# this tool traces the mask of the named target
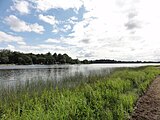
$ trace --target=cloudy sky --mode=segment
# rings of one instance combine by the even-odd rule
[[[66,53],[70,56],[74,58],[85,59],[101,59],[132,60],[152,60],[156,61],[160,59],[160,0],[0,0],[0,49],[9,49],[15,51],[39,53],[44,53],[49,52]]]

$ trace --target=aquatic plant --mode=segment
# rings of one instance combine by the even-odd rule
[[[41,80],[37,81],[28,81],[24,84],[18,84],[13,87],[0,87],[0,119],[4,120],[8,119],[17,120],[49,120],[56,119],[60,120],[67,119],[71,119],[75,120],[78,119],[82,119],[86,120],[90,119],[101,120],[99,119],[108,120],[123,120],[128,119],[130,115],[133,111],[134,106],[139,96],[143,94],[150,84],[160,72],[159,68],[151,67],[143,67],[139,68],[128,68],[118,69],[110,75],[105,75],[105,72],[99,75],[97,74],[91,74],[88,76],[84,76],[81,74],[71,77],[67,78],[62,82],[50,80],[45,81]]]

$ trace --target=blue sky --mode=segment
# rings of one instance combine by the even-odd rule
[[[160,24],[160,7],[159,9],[160,4],[159,0],[91,0],[0,0],[0,49],[9,49],[15,51],[19,51],[27,53],[31,52],[34,53],[45,53],[49,52],[66,53],[74,58],[85,59],[101,59],[132,60],[153,60],[157,61],[160,60],[160,46],[159,48],[160,40],[159,32]]]

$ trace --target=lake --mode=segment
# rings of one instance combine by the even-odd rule
[[[27,80],[54,80],[58,81],[62,79],[63,78],[70,76],[74,76],[75,74],[80,73],[84,75],[88,75],[89,74],[93,71],[100,71],[104,69],[106,70],[106,74],[108,74],[116,68],[127,67],[135,67],[151,65],[160,65],[160,64],[87,64],[83,65],[0,65],[0,83],[1,85],[5,84],[13,84],[17,82],[24,82]]]

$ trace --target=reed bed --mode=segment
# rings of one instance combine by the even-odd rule
[[[160,72],[159,68],[153,67],[142,67],[138,68],[124,68],[118,69],[108,75],[105,70],[101,71],[101,74],[92,73],[88,75],[78,74],[74,76],[63,79],[65,80],[59,81],[49,80],[45,81],[41,80],[37,81],[27,81],[22,84],[19,83],[14,86],[10,87],[0,87],[0,119],[3,120],[80,120],[125,120],[129,118],[134,109],[135,104],[139,96],[143,95],[146,90],[151,83]]]

